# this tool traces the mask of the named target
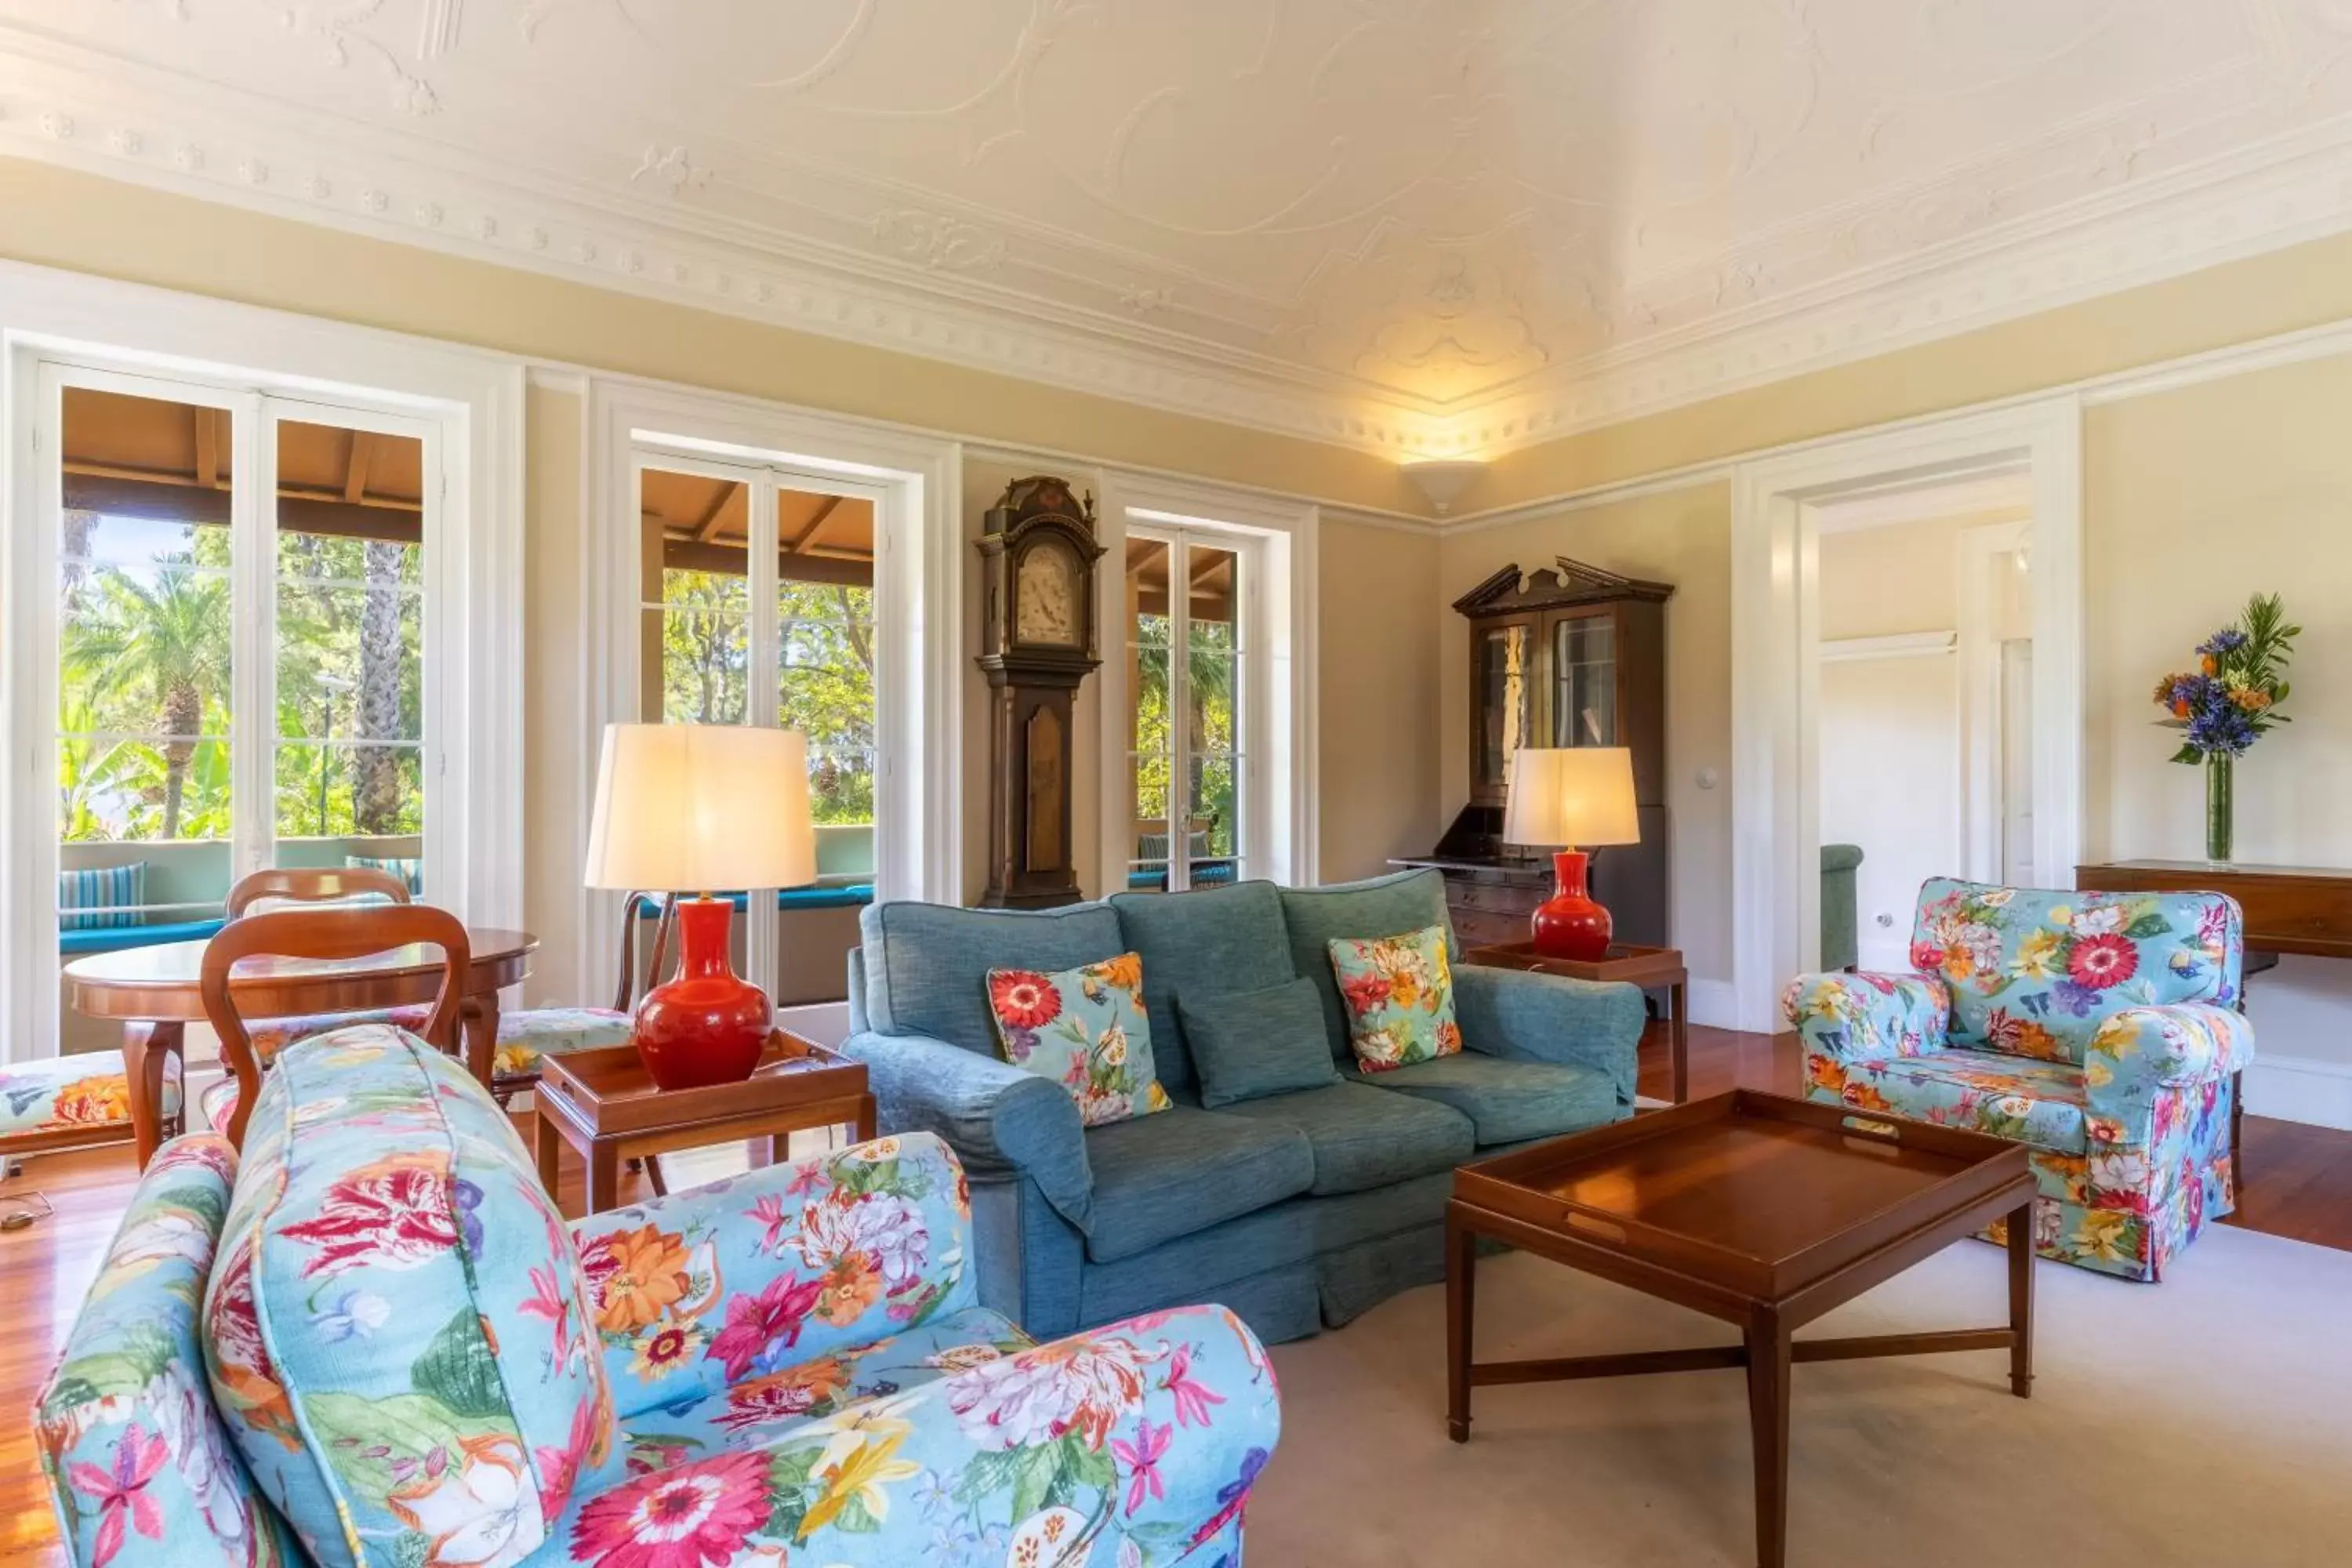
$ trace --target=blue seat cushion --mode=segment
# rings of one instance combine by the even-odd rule
[[[1433,868],[1418,868],[1360,881],[1312,889],[1283,889],[1279,895],[1295,972],[1315,980],[1322,1005],[1328,1046],[1332,1056],[1352,1065],[1349,1018],[1335,979],[1328,944],[1334,939],[1367,939],[1398,935],[1436,926],[1445,929],[1449,961],[1458,963],[1461,956],[1445,903],[1444,877]]]
[[[1174,895],[1120,893],[1108,900],[1123,931],[1125,947],[1141,956],[1145,1003],[1150,1021],[1160,1082],[1173,1090],[1189,1091],[1199,1079],[1175,1003],[1179,993],[1197,1003],[1231,994],[1265,990],[1296,979],[1278,889],[1270,882],[1254,881]]]
[[[1315,1163],[1311,1194],[1326,1196],[1365,1191],[1454,1167],[1470,1158],[1477,1142],[1470,1120],[1432,1099],[1384,1093],[1363,1083],[1343,1083],[1253,1100],[1227,1107],[1224,1113],[1295,1129],[1306,1137]]]
[[[1608,1123],[1617,1116],[1618,1100],[1612,1078],[1604,1071],[1587,1066],[1503,1058],[1465,1051],[1368,1077],[1349,1074],[1357,1084],[1445,1107],[1475,1125],[1476,1144],[1481,1148],[1566,1133]]]
[[[996,1033],[987,989],[987,973],[993,968],[1020,968],[1049,973],[1080,967],[1126,952],[1118,915],[1102,903],[1087,903],[1044,911],[982,910],[912,901],[893,901],[866,906],[860,917],[867,1021],[878,1033],[926,1035],[992,1058],[997,1054]]]
[[[1090,1129],[1085,1139],[1095,1187],[1086,1251],[1097,1262],[1112,1262],[1310,1190],[1315,1178],[1314,1158],[1307,1139],[1295,1128],[1178,1104],[1164,1112]]]

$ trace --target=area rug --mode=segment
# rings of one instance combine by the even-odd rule
[[[1789,1561],[1798,1567],[2227,1564],[2241,1568],[2352,1563],[2352,1255],[2225,1226],[2209,1230],[2159,1286],[2137,1285],[2046,1262],[2037,1268],[2036,1384],[2027,1402],[2008,1394],[2005,1352],[1800,1365],[1795,1370]],[[1455,1447],[1444,1436],[1444,1289],[1428,1286],[1392,1300],[1345,1328],[1275,1350],[1284,1398],[1283,1440],[1251,1503],[1248,1546],[1251,1568],[1372,1568],[1426,1564],[1709,1568],[1754,1563],[1750,1453],[1742,1374],[1723,1371],[1476,1390],[1471,1442]],[[1481,1360],[1727,1342],[1724,1325],[1517,1253],[1482,1261],[1477,1284]],[[1997,1325],[2005,1320],[2005,1258],[1993,1247],[1965,1241],[1801,1332],[1801,1337]]]

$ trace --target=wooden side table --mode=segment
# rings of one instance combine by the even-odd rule
[[[762,1136],[770,1138],[772,1159],[785,1159],[790,1131],[853,1123],[860,1142],[876,1137],[876,1105],[865,1066],[814,1043],[779,1030],[750,1079],[683,1090],[664,1090],[653,1082],[632,1044],[544,1058],[536,1094],[536,1152],[540,1175],[551,1196],[556,1192],[560,1145],[568,1142],[587,1166],[587,1214],[616,1207],[619,1168],[623,1161]]]
[[[1465,963],[1556,975],[1591,982],[1629,983],[1645,990],[1661,989],[1667,992],[1672,1063],[1672,1100],[1678,1104],[1688,1099],[1687,973],[1682,953],[1677,949],[1619,944],[1610,947],[1608,957],[1594,962],[1538,957],[1528,941],[1467,949]]]

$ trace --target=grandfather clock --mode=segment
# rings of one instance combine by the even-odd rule
[[[1040,475],[1015,480],[984,517],[985,532],[975,543],[983,561],[984,599],[981,666],[991,686],[991,760],[987,887],[982,907],[1032,909],[1071,903],[1079,900],[1072,852],[1071,800],[1073,791],[1072,704],[1076,688],[1098,665],[1094,567],[1106,550],[1095,540],[1091,497],[1080,501],[1062,479]]]

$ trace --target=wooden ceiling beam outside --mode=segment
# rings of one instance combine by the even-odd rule
[[[194,449],[194,484],[197,488],[210,489],[218,488],[220,447],[220,410],[200,405],[191,407]]]
[[[838,496],[827,496],[809,521],[793,538],[783,545],[782,552],[788,555],[800,552],[809,545],[834,515],[841,504],[843,498]]]
[[[231,494],[227,489],[196,488],[184,479],[177,483],[68,471],[63,477],[63,504],[69,509],[180,522],[226,524],[230,520]],[[413,543],[421,542],[421,510],[376,504],[356,505],[342,500],[281,491],[278,500],[278,525],[288,530],[376,541]]]
[[[718,534],[721,516],[741,486],[740,482],[729,482],[721,486],[716,498],[699,520],[692,525],[693,537],[699,542],[711,542]]]
[[[375,437],[372,432],[354,430],[352,434],[342,497],[347,503],[359,504],[364,496],[375,447]]]

